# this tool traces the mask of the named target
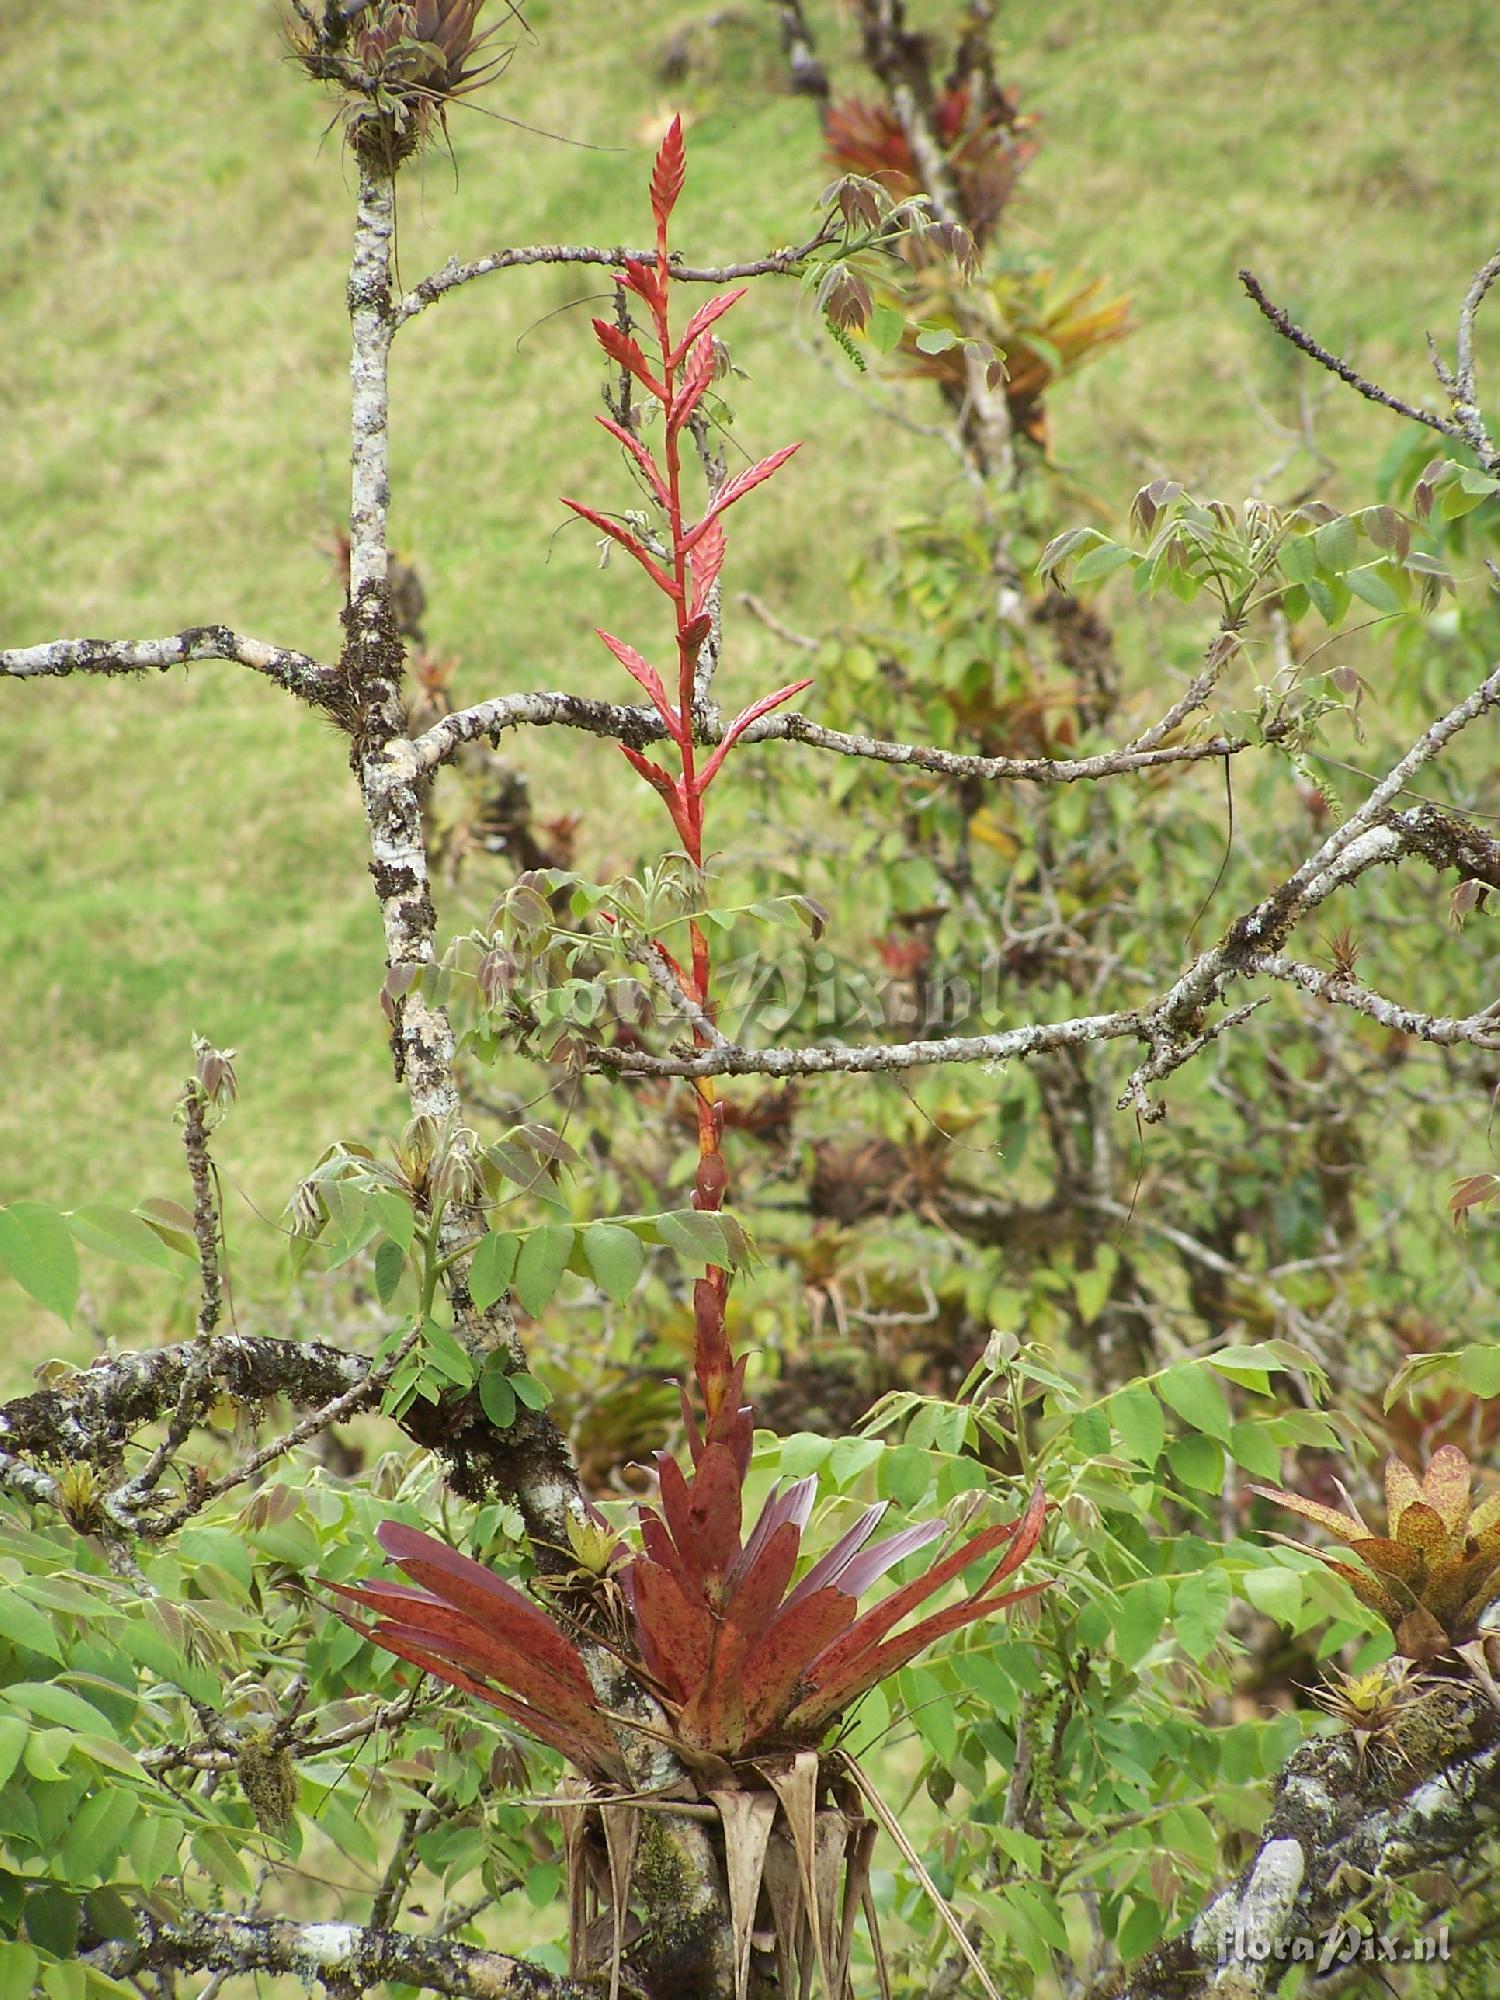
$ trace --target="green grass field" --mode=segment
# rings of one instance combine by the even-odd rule
[[[211,619],[331,656],[339,597],[318,544],[343,506],[347,444],[344,273],[352,178],[322,100],[284,61],[271,0],[9,0],[0,23],[1,643],[79,633],[144,636]],[[1053,402],[1058,460],[1121,507],[1139,480],[1165,470],[1237,497],[1284,449],[1266,417],[1292,410],[1292,376],[1233,280],[1247,261],[1309,322],[1396,388],[1425,396],[1422,332],[1447,333],[1462,285],[1496,240],[1494,62],[1486,9],[1470,1],[1215,5],[1014,1],[1001,11],[1014,75],[1047,141],[1014,212],[1014,239],[1131,291],[1141,330]],[[337,738],[241,670],[210,664],[148,682],[0,688],[0,795],[5,855],[0,987],[7,1029],[0,1111],[0,1199],[131,1200],[182,1189],[169,1105],[195,1030],[239,1050],[244,1097],[219,1150],[227,1180],[270,1215],[323,1144],[387,1129],[399,1115],[377,1002],[382,953],[357,801]],[[395,540],[426,577],[432,641],[461,657],[459,699],[525,687],[611,685],[589,628],[606,616],[624,628],[644,599],[616,568],[600,577],[586,530],[565,530],[560,491],[610,496],[619,473],[590,420],[600,375],[583,305],[593,278],[523,273],[492,277],[447,301],[401,337],[395,371]],[[454,120],[455,168],[439,154],[403,183],[399,257],[408,285],[448,258],[512,242],[640,237],[649,123],[676,102],[695,115],[680,241],[705,257],[754,253],[802,234],[823,174],[808,106],[780,93],[774,11],[760,0],[695,13],[665,1],[533,0],[531,42],[486,101],[496,110],[583,142],[566,146],[475,114]],[[808,439],[775,504],[744,513],[730,576],[806,626],[837,621],[845,565],[880,527],[943,496],[952,462],[874,417],[815,353],[796,288],[771,282],[746,303],[735,337],[740,432],[751,450]],[[513,745],[545,810],[585,809],[581,865],[605,871],[631,852],[614,762],[601,749],[540,739]],[[1357,485],[1391,439],[1386,419],[1341,395],[1319,410],[1319,438]],[[6,1283],[0,1287],[6,1389],[69,1336]],[[161,1337],[168,1291],[125,1281],[102,1298],[102,1330],[135,1347]],[[693,21],[707,60],[675,91],[657,73],[667,38]],[[235,1200],[229,1232],[250,1277],[268,1268],[274,1241]],[[738,632],[726,672],[749,688],[768,651],[762,634]],[[833,5],[813,6],[831,59],[849,32]]]

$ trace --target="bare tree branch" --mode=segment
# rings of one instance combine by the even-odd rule
[[[508,248],[460,264],[456,258],[413,288],[393,307],[392,326],[396,330],[436,301],[463,284],[496,271],[525,267],[582,265],[618,269],[627,261],[649,261],[655,253],[649,250],[556,244]],[[769,253],[761,258],[718,266],[694,267],[673,259],[673,277],[679,281],[718,285],[761,276],[791,273],[835,236],[836,226],[831,220],[802,244]]]
[[[169,1923],[144,1909],[136,1912],[137,1938],[100,1945],[84,1955],[84,1963],[119,1980],[144,1972],[164,1974],[195,1969],[238,1975],[266,1972],[292,1975],[340,1993],[361,1993],[388,1981],[465,2000],[586,2000],[587,1988],[506,1954],[456,1943],[342,1923],[309,1923],[189,1913]]]
[[[87,638],[58,640],[30,647],[0,650],[0,675],[23,679],[60,677],[74,673],[117,675],[162,670],[200,660],[223,660],[239,663],[269,678],[296,695],[319,705],[339,688],[337,670],[295,650],[272,646],[221,625],[192,626],[165,638],[133,641]]]

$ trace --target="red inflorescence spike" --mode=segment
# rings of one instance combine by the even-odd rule
[[[651,183],[651,206],[659,237],[664,237],[668,221],[681,192],[685,176],[685,152],[680,114],[674,117],[657,153]]]

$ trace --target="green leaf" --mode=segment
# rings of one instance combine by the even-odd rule
[[[473,1256],[468,1278],[468,1287],[476,1310],[483,1312],[498,1301],[509,1288],[519,1255],[521,1239],[513,1234],[491,1232],[482,1239]]]
[[[656,1226],[660,1241],[690,1264],[726,1268],[732,1263],[729,1244],[721,1218],[715,1213],[692,1210],[670,1211],[658,1218]]]
[[[1483,1398],[1489,1398],[1500,1394],[1500,1346],[1471,1346],[1460,1350],[1457,1360],[1460,1378],[1473,1395]]]
[[[1378,567],[1352,569],[1346,577],[1351,593],[1380,613],[1398,613],[1404,609],[1401,597],[1388,576]]]
[[[474,1366],[468,1353],[452,1331],[428,1319],[423,1328],[423,1348],[427,1362],[446,1379],[462,1389],[470,1386],[474,1379]]]
[[[1229,1439],[1232,1420],[1227,1400],[1217,1382],[1199,1364],[1184,1362],[1170,1367],[1159,1379],[1156,1386],[1163,1400],[1194,1429],[1225,1442]]]
[[[615,1223],[600,1222],[589,1225],[583,1232],[583,1248],[590,1269],[601,1290],[618,1305],[624,1305],[635,1285],[646,1260],[646,1247],[633,1232]]]
[[[887,1451],[880,1465],[877,1482],[881,1493],[906,1512],[912,1510],[923,1501],[931,1484],[933,1465],[928,1453],[919,1447],[904,1445]]]
[[[515,1288],[523,1308],[533,1317],[539,1315],[554,1296],[571,1254],[575,1233],[573,1227],[561,1225],[545,1225],[534,1230],[527,1236],[521,1249],[515,1271]]]
[[[1076,586],[1102,582],[1123,568],[1141,560],[1134,551],[1118,544],[1108,542],[1093,548],[1077,562],[1072,579]]]
[[[506,1430],[513,1424],[517,1409],[517,1398],[512,1379],[507,1375],[504,1360],[499,1356],[491,1356],[481,1373],[479,1380],[479,1392],[481,1405],[486,1415],[498,1430]]]
[[[1318,564],[1314,535],[1299,535],[1291,538],[1285,543],[1280,553],[1279,561],[1282,574],[1296,584],[1306,584],[1317,574]]]
[[[1071,1436],[1078,1449],[1087,1457],[1101,1457],[1109,1450],[1111,1432],[1108,1414],[1102,1407],[1092,1406],[1078,1412],[1074,1417],[1070,1426]]]
[[[1230,1452],[1237,1463],[1264,1481],[1279,1482],[1281,1475],[1281,1450],[1258,1422],[1243,1421],[1232,1425],[1229,1442]]]
[[[1170,1597],[1170,1588],[1165,1578],[1145,1578],[1122,1589],[1112,1625],[1116,1657],[1129,1668],[1137,1664],[1158,1640],[1166,1618]]]
[[[906,326],[905,314],[895,308],[884,304],[877,304],[872,311],[867,328],[869,340],[879,353],[890,354],[899,344]]]
[[[23,1906],[22,1923],[29,1941],[41,1949],[63,1959],[74,1958],[78,1942],[80,1910],[79,1900],[57,1884],[44,1884],[29,1889]]]
[[[412,1203],[393,1188],[381,1186],[371,1190],[368,1197],[370,1206],[386,1236],[396,1243],[405,1251],[409,1251],[414,1237],[416,1218]]]
[[[19,1762],[29,1731],[29,1725],[21,1717],[3,1716],[0,1720],[0,1788],[4,1787]]]
[[[838,1440],[834,1443],[827,1459],[829,1473],[835,1484],[842,1486],[876,1463],[883,1455],[886,1448],[880,1439],[847,1437]]]
[[[78,1292],[78,1268],[74,1238],[60,1213],[35,1202],[18,1202],[0,1210],[0,1260],[30,1297],[69,1323]]]
[[[382,1305],[388,1305],[396,1292],[405,1266],[405,1252],[400,1244],[385,1236],[377,1247],[374,1262],[374,1272],[377,1295]]]
[[[519,1372],[509,1376],[510,1385],[517,1400],[526,1407],[535,1411],[547,1407],[553,1399],[551,1390],[538,1379],[526,1372]]]
[[[1228,1577],[1221,1569],[1206,1569],[1179,1579],[1174,1592],[1174,1623],[1180,1644],[1194,1661],[1201,1663],[1223,1633],[1232,1594]]]
[[[1218,1492],[1222,1490],[1224,1474],[1224,1448],[1213,1438],[1198,1434],[1190,1434],[1174,1441],[1167,1449],[1167,1459],[1174,1475],[1184,1485],[1204,1492]]]
[[[72,1233],[85,1247],[124,1263],[177,1272],[181,1271],[181,1260],[173,1254],[161,1237],[140,1217],[126,1210],[97,1203],[73,1211],[65,1218]]]
[[[958,343],[958,336],[952,329],[940,326],[924,326],[918,333],[915,345],[920,352],[927,355],[939,355],[949,350]]]
[[[1246,1572],[1240,1583],[1244,1596],[1259,1611],[1281,1624],[1294,1626],[1301,1613],[1303,1602],[1303,1578],[1297,1571],[1277,1564],[1273,1567],[1253,1569]]]
[[[1153,1901],[1135,1900],[1121,1924],[1117,1936],[1117,1944],[1121,1960],[1127,1965],[1143,1955],[1156,1943],[1164,1927],[1164,1912]]]
[[[37,1953],[27,1945],[13,1941],[0,1941],[0,2000],[31,2000],[36,1990],[37,1976],[40,1962]]]
[[[1358,555],[1358,541],[1356,525],[1349,516],[1340,516],[1318,529],[1314,538],[1315,548],[1319,566],[1326,575],[1340,575],[1351,567]]]
[[[1112,1426],[1126,1455],[1149,1467],[1154,1465],[1161,1452],[1165,1437],[1165,1422],[1160,1404],[1150,1388],[1145,1383],[1134,1383],[1114,1393],[1106,1405]]]

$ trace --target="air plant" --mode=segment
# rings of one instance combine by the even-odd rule
[[[1348,1582],[1360,1601],[1381,1615],[1392,1629],[1398,1652],[1417,1663],[1435,1660],[1475,1640],[1484,1610],[1500,1600],[1500,1493],[1470,1511],[1471,1465],[1464,1451],[1448,1443],[1434,1451],[1422,1480],[1394,1454],[1386,1460],[1387,1529],[1383,1537],[1371,1529],[1345,1494],[1347,1513],[1278,1488],[1254,1486],[1250,1489],[1333,1533],[1361,1560],[1361,1568],[1315,1548],[1311,1551]],[[1306,1546],[1277,1535],[1291,1546]]]
[[[640,1548],[626,1547],[595,1516],[573,1536],[586,1588],[554,1593],[555,1617],[482,1566],[414,1529],[387,1522],[377,1539],[408,1579],[333,1586],[346,1603],[376,1614],[366,1636],[498,1711],[567,1758],[587,1784],[612,1861],[603,1883],[615,1910],[615,1976],[630,1868],[614,1866],[633,1732],[670,1744],[689,1790],[713,1800],[721,1813],[741,1996],[763,1880],[782,1884],[769,1897],[793,1991],[817,1963],[830,2000],[845,1995],[849,1938],[874,1835],[857,1799],[869,1787],[847,1758],[825,1764],[820,1753],[837,1718],[934,1640],[1004,1610],[1046,1586],[1001,1589],[1038,1544],[1047,1505],[1038,1486],[1019,1518],[961,1539],[920,1575],[861,1612],[857,1600],[893,1568],[946,1535],[941,1519],[908,1526],[872,1544],[884,1507],[870,1507],[831,1550],[795,1579],[816,1488],[812,1478],[774,1489],[746,1530],[744,1497],[754,1418],[744,1399],[745,1357],[733,1354],[726,1323],[729,1272],[713,1267],[694,1286],[696,1404],[681,1391],[690,1467],[657,1453],[658,1505],[639,1508]],[[622,321],[594,321],[603,351],[662,413],[659,457],[618,417],[600,419],[643,476],[662,517],[654,537],[576,500],[565,503],[633,557],[668,601],[677,656],[672,686],[639,650],[605,631],[599,638],[651,700],[668,747],[666,764],[626,746],[628,761],[664,803],[693,870],[704,868],[706,795],[747,728],[809,684],[801,681],[748,703],[700,758],[700,652],[716,634],[726,512],[787,462],[790,446],[711,486],[705,509],[691,519],[684,494],[683,445],[716,369],[713,330],[740,294],[711,298],[673,335],[668,227],[685,171],[681,124],[674,121],[657,155],[651,185],[656,257],[629,261],[617,276],[623,303],[644,306],[656,354],[650,359]],[[724,1107],[709,1080],[695,1080],[696,1208],[718,1212],[727,1192]],[[700,1046],[713,1026],[712,959],[703,927],[692,922],[687,965],[650,942],[688,1002]],[[609,1655],[616,1653],[655,1703],[651,1718],[614,1712],[598,1691],[616,1684]],[[975,1563],[993,1566],[952,1605],[906,1622]],[[834,1918],[825,1889],[829,1841],[846,1863],[844,1917]],[[954,1920],[955,1942],[977,1968],[970,1944]]]
[[[293,0],[299,25],[290,34],[294,53],[311,76],[340,86],[347,97],[342,115],[356,151],[372,148],[383,165],[393,168],[419,148],[435,119],[445,129],[448,108],[480,89],[503,69],[509,50],[479,59],[499,28],[477,29],[477,18],[486,0],[345,0],[332,0],[320,16]]]

